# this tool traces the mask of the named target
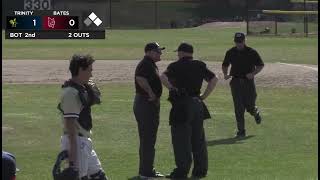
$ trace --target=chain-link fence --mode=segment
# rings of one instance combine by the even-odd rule
[[[252,35],[280,35],[297,36],[301,36],[318,35],[318,11],[314,8],[318,6],[318,1],[299,1],[291,4],[290,9],[284,10],[256,10],[251,10],[249,6],[247,13],[247,34]]]
[[[107,28],[175,28],[192,26],[194,20],[192,13],[192,9],[197,7],[198,3],[187,2],[163,1],[148,1],[144,0],[130,1],[108,1],[106,18],[107,20]]]
[[[248,34],[255,35],[287,35],[300,36],[307,35],[305,36],[312,35],[318,35],[318,13],[315,11],[250,11],[248,23]]]

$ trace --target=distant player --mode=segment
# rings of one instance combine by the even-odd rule
[[[236,46],[227,51],[222,65],[222,69],[224,76],[225,81],[231,77],[232,77],[230,84],[234,105],[235,114],[237,123],[237,127],[238,131],[236,135],[237,138],[246,137],[245,123],[244,116],[245,110],[250,113],[254,117],[257,124],[261,124],[261,117],[258,108],[255,103],[257,95],[255,86],[254,77],[257,74],[264,68],[264,64],[258,53],[253,49],[245,45],[245,37],[244,33],[235,33],[234,41]],[[231,63],[231,69],[228,75],[228,68]]]

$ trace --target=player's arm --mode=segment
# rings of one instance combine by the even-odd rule
[[[214,78],[211,78],[208,82],[207,86],[204,92],[200,97],[202,100],[205,100],[212,92],[215,88],[218,81],[218,78],[216,77],[212,77]]]
[[[256,64],[255,62],[256,67],[253,73],[255,75],[259,73],[264,67],[264,63],[262,59],[258,53],[258,52],[255,51],[254,55],[255,53]]]
[[[172,84],[173,83],[169,81],[172,80],[174,80],[176,77],[176,67],[173,63],[169,65],[165,71],[161,74],[160,79],[162,83],[165,87],[169,89],[169,91],[173,90],[177,90],[177,88]]]
[[[254,75],[258,74],[260,71],[261,73],[261,71],[264,67],[264,65],[258,65],[260,66],[256,66],[255,70],[252,72]]]
[[[205,66],[204,80],[208,82],[207,86],[203,94],[201,95],[200,96],[201,99],[204,100],[210,95],[215,88],[218,81],[218,79],[215,74],[206,67]]]
[[[222,65],[222,69],[224,76],[224,77],[226,80],[230,78],[230,76],[228,74],[228,66]]]
[[[264,64],[259,54],[255,51],[253,51],[253,55],[255,59],[255,70],[252,72],[246,75],[248,77],[246,78],[253,79],[255,75],[259,73],[264,68]]]
[[[69,165],[71,166],[75,166],[75,164],[77,161],[77,131],[76,124],[77,118],[71,117],[65,117],[64,119],[66,131],[68,132],[68,137],[70,145],[70,150],[69,148],[68,153]]]
[[[228,51],[225,56],[224,60],[222,64],[222,71],[224,75],[224,79],[226,80],[230,78],[232,76],[228,75],[228,70],[230,63],[231,59],[230,56],[231,56],[229,51]]]
[[[167,77],[166,72],[164,72],[160,77],[161,81],[164,86],[170,90],[175,89],[173,85],[169,82],[168,75]]]
[[[152,101],[156,99],[156,96],[153,91],[146,78],[145,78],[141,76],[137,76],[135,77],[137,82],[140,86],[145,91],[147,92],[149,96],[149,100]]]

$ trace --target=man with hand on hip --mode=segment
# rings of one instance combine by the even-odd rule
[[[160,56],[165,48],[163,47],[161,48],[157,42],[153,42],[147,44],[144,49],[145,55],[143,59],[139,63],[136,68],[135,73],[135,85],[136,93],[134,101],[133,109],[134,113],[138,126],[139,138],[140,142],[139,153],[139,174],[140,178],[144,179],[153,178],[164,177],[163,175],[155,170],[153,165],[155,156],[155,146],[157,135],[158,128],[159,124],[160,102],[160,98],[162,93],[162,86],[159,75],[158,68],[155,62],[159,62],[161,60]]]

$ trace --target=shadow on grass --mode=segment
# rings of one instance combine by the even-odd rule
[[[140,180],[142,179],[138,176],[133,176],[135,177],[128,178],[128,180]]]
[[[130,180],[144,180],[139,177],[140,176],[135,176],[127,179]],[[179,179],[180,180],[199,180],[201,179],[197,178],[189,177],[191,178]],[[164,178],[152,178],[155,179],[160,179],[158,180],[163,179],[169,179],[171,178],[167,178],[163,177]],[[177,180],[175,179],[170,179],[173,180]]]
[[[223,139],[215,140],[207,141],[207,145],[210,146],[220,145],[227,144],[237,144],[242,143],[241,141],[252,138],[253,137],[255,136],[253,135],[249,135],[251,136],[247,136],[242,138],[234,138],[236,137]]]

